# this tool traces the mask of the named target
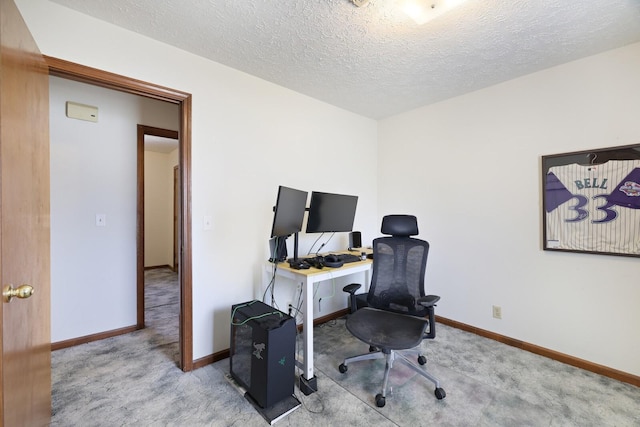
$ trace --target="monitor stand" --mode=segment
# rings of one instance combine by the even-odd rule
[[[309,265],[304,262],[303,261],[303,260],[298,258],[298,232],[294,233],[294,251],[293,258],[291,258],[287,260],[291,268],[296,269],[309,269],[310,267]]]

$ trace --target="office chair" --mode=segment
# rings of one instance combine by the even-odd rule
[[[347,319],[346,326],[350,333],[370,346],[370,353],[346,358],[339,367],[340,373],[346,373],[349,364],[359,361],[386,358],[386,363],[382,391],[374,397],[378,407],[385,406],[389,374],[395,360],[400,361],[435,384],[435,396],[442,400],[446,395],[437,378],[411,361],[404,351],[408,349],[411,354],[418,354],[418,363],[423,366],[426,362],[426,358],[414,349],[420,345],[423,339],[435,339],[435,320],[434,307],[440,296],[424,295],[424,279],[429,246],[428,242],[410,237],[419,234],[415,215],[388,215],[383,218],[381,232],[388,236],[375,239],[373,243],[373,275],[369,291],[366,298],[367,306],[354,310]]]

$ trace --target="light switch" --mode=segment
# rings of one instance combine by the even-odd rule
[[[211,230],[212,228],[212,216],[204,216],[204,222],[203,220],[204,230]]]
[[[106,214],[96,214],[96,226],[101,227],[106,227]]]

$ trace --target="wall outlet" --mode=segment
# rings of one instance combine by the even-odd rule
[[[106,227],[106,214],[96,214],[96,226],[101,227]]]
[[[212,216],[210,216],[208,215],[203,217],[203,226],[204,230],[211,230],[212,228],[212,221],[213,223]]]
[[[502,318],[501,306],[494,306],[496,305],[492,306],[493,314],[493,318],[500,319]]]

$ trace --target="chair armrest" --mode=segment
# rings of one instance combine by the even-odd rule
[[[428,295],[418,299],[418,303],[426,308],[428,313],[429,325],[429,333],[425,334],[424,338],[429,339],[433,339],[436,335],[435,308],[435,303],[439,301],[441,297],[434,295]]]
[[[425,307],[430,307],[434,306],[436,302],[440,301],[440,297],[435,295],[428,295],[418,299],[417,302],[421,305]]]
[[[352,295],[354,295],[357,290],[361,288],[361,284],[354,283],[352,284],[346,285],[343,289],[343,291]]]

